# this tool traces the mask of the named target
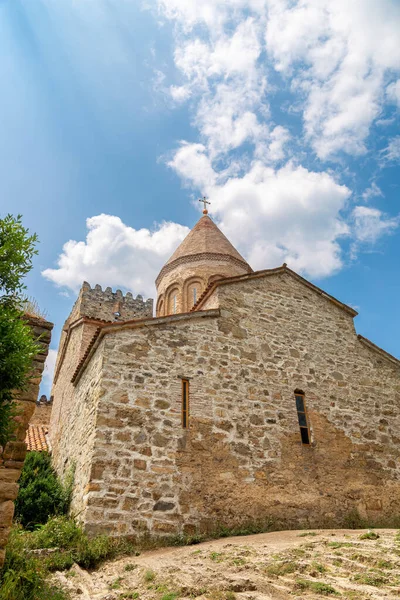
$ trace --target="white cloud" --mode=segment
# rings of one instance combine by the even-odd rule
[[[302,167],[294,158],[295,143],[304,151],[308,144],[323,162],[343,152],[355,156],[366,152],[371,124],[382,120],[385,104],[397,98],[397,83],[400,61],[398,34],[400,27],[400,4],[389,0],[204,0],[158,0],[159,13],[174,24],[174,60],[178,75],[176,81],[165,81],[163,73],[155,83],[178,104],[189,100],[199,137],[192,142],[183,140],[167,162],[186,184],[209,196],[213,215],[223,230],[255,268],[275,267],[285,261],[294,269],[312,277],[328,276],[343,267],[341,240],[346,235],[353,243],[352,254],[395,230],[399,221],[372,207],[350,207],[351,190],[339,182],[330,171]],[[153,282],[157,272],[189,229],[174,223],[162,223],[152,232],[147,229],[135,230],[111,215],[99,215],[87,220],[89,232],[85,241],[70,241],[65,244],[56,269],[45,269],[43,275],[57,284],[77,291],[83,279],[104,285],[121,286],[146,295],[153,294]],[[272,111],[274,69],[287,81],[291,105]],[[301,116],[304,127],[303,138],[289,128],[291,121],[277,122],[286,111]],[[392,139],[382,155],[388,161],[400,160],[400,140],[399,136]],[[383,194],[373,182],[363,193],[364,202]]]
[[[387,147],[383,150],[382,154],[384,161],[391,162],[396,162],[400,161],[400,136],[394,136],[389,142]]]
[[[387,92],[388,98],[397,104],[400,109],[400,80],[399,78],[396,82],[392,82],[387,88]]]
[[[71,240],[64,244],[62,252],[57,261],[57,268],[43,270],[42,275],[60,287],[66,287],[77,293],[84,279],[93,285],[98,283],[105,286],[122,287],[135,293],[140,293],[146,296],[154,296],[154,280],[159,270],[188,232],[188,228],[181,225],[169,222],[157,226],[153,232],[145,228],[137,230],[124,224],[119,217],[102,214],[86,220],[88,231],[85,242]]]
[[[276,162],[280,161],[285,158],[285,151],[284,147],[289,141],[291,137],[288,129],[282,126],[277,126],[271,131],[270,138],[270,142],[268,146],[267,156],[272,162]]]
[[[398,32],[400,28],[400,5],[390,0],[354,0],[350,3],[345,0],[301,0],[295,3],[284,0],[270,0],[266,36],[267,50],[277,70],[290,79],[293,88],[304,95],[303,115],[306,135],[319,157],[325,160],[340,151],[354,155],[366,152],[366,142],[372,122],[379,116],[385,99],[384,90],[387,75],[400,70],[400,46],[398,42]]]
[[[278,170],[256,160],[244,176],[221,173],[212,177],[199,177],[207,171],[197,166],[199,158],[207,164],[207,170],[212,170],[211,164],[204,153],[205,148],[198,145],[183,146],[170,164],[186,182],[194,179],[211,200],[211,211],[224,232],[256,269],[273,267],[286,262],[294,269],[314,277],[328,276],[342,267],[342,261],[339,240],[350,231],[341,214],[351,193],[347,187],[339,184],[328,173],[316,173],[290,163]]]
[[[176,86],[172,85],[169,89],[170,94],[174,101],[179,103],[185,101],[191,96],[191,92],[188,86]]]
[[[373,181],[369,187],[362,193],[362,199],[366,202],[368,202],[371,198],[378,197],[383,197],[384,195],[382,191],[374,181]]]
[[[206,153],[206,147],[202,144],[190,144],[186,142],[182,142],[180,147],[172,159],[167,164],[177,172],[184,180],[189,182],[199,189],[206,191],[213,185],[216,180],[216,174],[212,167],[211,162]]]
[[[350,189],[339,184],[328,173],[316,173],[290,163],[278,170],[266,166],[260,161],[255,162],[245,175],[216,176],[201,144],[182,145],[170,164],[183,178],[201,185],[211,200],[212,213],[224,232],[256,269],[274,267],[286,262],[296,270],[314,277],[328,276],[342,267],[340,239],[349,233],[349,228],[341,215],[350,195]],[[59,286],[77,292],[84,280],[104,286],[121,287],[150,297],[154,294],[154,280],[163,265],[188,232],[188,228],[175,223],[162,223],[152,232],[147,229],[137,230],[124,224],[119,217],[103,214],[87,219],[88,232],[85,241],[68,241],[64,246],[55,268],[43,270],[43,276]]]
[[[386,215],[380,210],[362,206],[355,207],[353,212],[354,224],[354,228],[356,239],[360,242],[374,244],[383,235],[391,233],[399,226],[400,222],[399,216],[391,218]]]
[[[392,0],[335,0],[237,0],[233,1],[159,0],[160,13],[177,25],[176,36],[175,62],[185,81],[184,90],[190,88],[192,97],[200,98],[195,121],[211,152],[225,151],[250,141],[257,147],[260,136],[264,138],[269,126],[267,122],[268,96],[267,76],[272,67],[290,82],[304,121],[305,140],[324,161],[342,152],[354,155],[366,153],[371,124],[379,118],[386,101],[399,98],[399,81],[392,83],[386,90],[387,80],[400,72],[400,46],[397,39],[400,26],[400,5]]]

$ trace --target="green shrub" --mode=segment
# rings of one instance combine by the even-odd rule
[[[25,528],[32,529],[38,525],[46,523],[49,518],[55,515],[62,515],[67,513],[69,507],[72,484],[71,479],[64,486],[60,481],[51,465],[51,461],[50,457],[47,453],[39,452],[30,452],[27,455],[20,479],[20,487],[18,496],[15,505],[15,517]]]
[[[378,533],[371,531],[369,531],[359,536],[359,539],[362,540],[368,539],[371,540],[375,540],[379,538],[380,537]]]
[[[138,554],[134,546],[126,540],[104,536],[98,536],[94,538],[88,538],[84,532],[73,520],[62,516],[51,518],[45,525],[33,531],[26,531],[19,525],[15,525],[12,530],[7,547],[6,558],[4,567],[0,574],[0,600],[67,600],[67,594],[62,590],[47,583],[46,579],[52,571],[68,569],[75,563],[86,569],[95,568],[104,560],[114,558],[121,555]],[[38,549],[52,549],[56,549],[47,556],[36,556],[32,551]]]
[[[357,509],[352,509],[348,514],[344,516],[343,521],[343,527],[351,529],[364,529],[367,525],[365,520],[360,515]]]

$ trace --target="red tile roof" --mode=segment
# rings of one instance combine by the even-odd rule
[[[27,431],[25,441],[28,451],[42,451],[49,452],[50,450],[47,440],[46,435],[48,432],[48,427],[41,425],[34,425],[30,424]]]

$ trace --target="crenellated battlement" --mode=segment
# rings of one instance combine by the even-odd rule
[[[131,292],[127,292],[125,295],[119,289],[114,292],[110,286],[103,290],[99,283],[92,288],[89,283],[85,281],[83,283],[76,302],[72,310],[69,320],[71,321],[83,316],[106,321],[125,321],[137,318],[153,317],[153,299],[148,299],[145,301],[141,295],[133,296]]]

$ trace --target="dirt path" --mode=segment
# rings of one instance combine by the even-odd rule
[[[287,531],[221,539],[193,546],[161,549],[145,553],[137,557],[127,557],[106,563],[99,570],[89,573],[74,565],[68,573],[58,573],[54,576],[70,591],[73,600],[187,600],[196,598],[200,600],[253,600],[336,597],[352,600],[400,598],[400,544],[395,530],[374,530],[379,537],[368,536],[362,540],[363,530],[318,530],[313,531]]]

